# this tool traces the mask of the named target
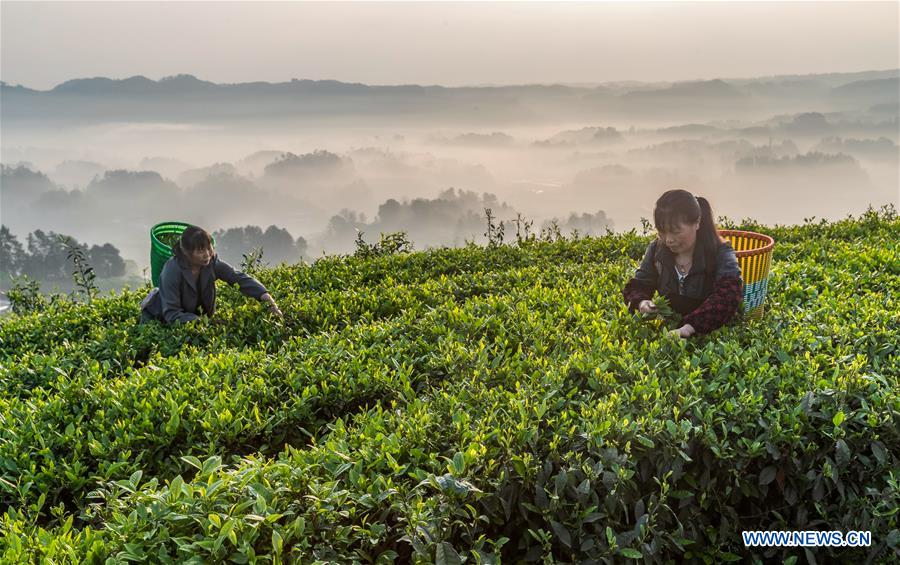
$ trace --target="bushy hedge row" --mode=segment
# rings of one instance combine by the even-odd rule
[[[219,299],[224,325],[202,323],[182,328],[136,327],[138,291],[85,306],[64,304],[37,316],[15,317],[0,324],[0,460],[2,561],[310,562],[620,562],[631,559],[664,562],[894,560],[900,556],[897,508],[900,504],[900,362],[896,345],[900,317],[900,222],[890,208],[839,222],[768,228],[745,221],[739,226],[772,234],[778,242],[765,320],[737,322],[705,337],[681,341],[627,313],[619,293],[649,240],[634,233],[547,243],[431,251],[363,259],[344,257],[259,273],[287,315],[281,323],[228,288]],[[871,530],[872,548],[743,548],[741,530]]]

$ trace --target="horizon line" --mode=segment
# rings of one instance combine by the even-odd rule
[[[812,77],[834,75],[847,75],[896,71],[900,72],[900,67],[895,68],[805,73],[789,73],[785,74],[732,77],[695,78],[672,80],[642,80],[634,79],[608,80],[600,82],[566,81],[512,83],[480,83],[455,85],[404,83],[369,83],[329,78],[314,79],[293,77],[288,80],[276,82],[257,80],[238,82],[216,82],[200,78],[192,73],[180,73],[164,76],[154,80],[142,74],[137,74],[123,78],[112,78],[108,76],[75,77],[56,84],[54,87],[45,90],[29,87],[21,83],[13,84],[0,80],[3,86],[14,88],[23,88],[37,92],[50,92],[62,85],[74,81],[103,79],[119,82],[136,78],[141,78],[157,83],[181,77],[189,78],[219,86],[230,86],[260,83],[262,84],[275,85],[293,82],[335,82],[340,84],[379,87],[402,87],[417,86],[423,88],[444,88],[448,89],[465,88],[500,88],[540,86],[545,87],[560,86],[572,88],[595,88],[612,84],[667,84],[672,85],[682,83],[721,81],[740,81],[756,79],[775,79],[789,77]]]

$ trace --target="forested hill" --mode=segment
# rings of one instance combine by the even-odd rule
[[[178,328],[135,325],[146,288],[84,303],[35,304],[38,313],[8,316],[0,324],[0,562],[24,562],[239,562],[508,562],[745,561],[890,562],[900,557],[898,524],[900,449],[900,243],[900,222],[892,208],[835,223],[811,221],[794,227],[738,226],[772,235],[776,241],[766,314],[762,320],[742,320],[706,336],[682,340],[668,336],[665,326],[629,314],[620,294],[650,239],[634,232],[595,238],[554,237],[464,248],[406,252],[388,240],[348,256],[256,272],[286,315],[282,322],[232,288],[221,288],[216,324],[204,321]],[[871,530],[872,546],[863,548],[744,548],[741,530]]]

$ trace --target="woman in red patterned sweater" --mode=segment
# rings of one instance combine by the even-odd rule
[[[709,201],[702,197],[696,197],[687,191],[678,189],[666,191],[657,201],[654,211],[654,223],[659,236],[649,244],[642,262],[634,277],[629,280],[623,290],[623,296],[631,311],[652,312],[657,308],[651,299],[655,290],[667,298],[673,309],[683,315],[683,325],[672,332],[683,338],[696,334],[706,334],[726,324],[737,311],[743,297],[743,280],[732,245],[718,235]]]

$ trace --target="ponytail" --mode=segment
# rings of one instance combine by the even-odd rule
[[[706,198],[701,196],[696,198],[700,208],[700,224],[698,232],[698,238],[705,249],[716,249],[718,245],[722,240],[716,227],[711,206]]]

